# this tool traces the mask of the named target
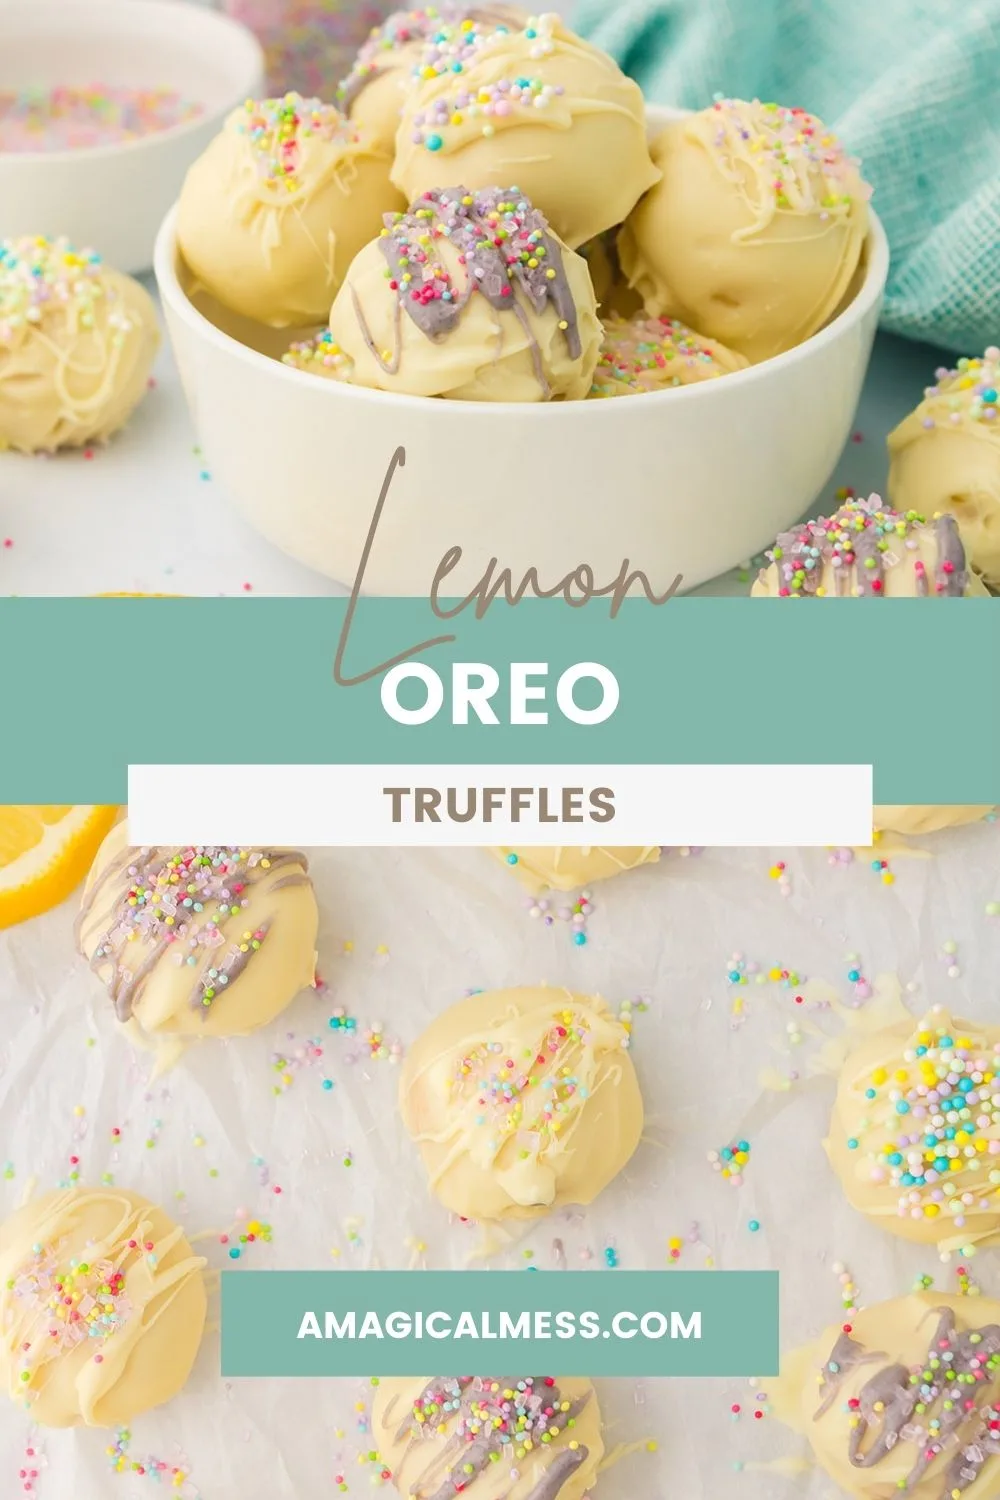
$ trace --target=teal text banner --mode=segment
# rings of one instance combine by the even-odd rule
[[[12,599],[0,600],[0,694],[5,732],[0,740],[0,800],[7,802],[121,802],[129,763],[668,764],[873,764],[877,803],[1000,803],[1000,602],[990,599],[808,601],[673,598],[656,608],[643,599],[627,600],[613,619],[606,599],[572,609],[563,599],[493,604],[481,619],[470,609],[444,620],[422,599],[362,600],[344,642],[344,599]],[[442,709],[424,724],[398,722],[384,707],[381,665],[408,652],[443,683]],[[601,663],[617,682],[618,704],[601,723],[574,723],[558,710],[555,687],[560,675],[579,663]],[[495,723],[452,723],[452,664],[481,664],[496,672]],[[546,722],[511,723],[511,663],[544,669]],[[419,706],[427,687],[409,680],[397,690],[400,703]],[[584,709],[596,685],[584,681],[576,692]],[[827,784],[816,795],[837,795]]]
[[[644,1271],[586,1272],[372,1272],[243,1271],[222,1273],[222,1374],[226,1377],[444,1375],[458,1371],[543,1368],[557,1375],[571,1370],[589,1376],[774,1376],[778,1370],[778,1272]]]

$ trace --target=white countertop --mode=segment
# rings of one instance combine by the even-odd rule
[[[584,946],[573,944],[568,920],[530,920],[526,898],[508,870],[481,850],[309,850],[321,915],[318,950],[324,989],[304,992],[270,1028],[245,1038],[197,1046],[170,1072],[151,1084],[148,1055],[134,1052],[72,942],[77,897],[40,919],[0,933],[0,1222],[28,1192],[66,1180],[71,1154],[85,1184],[112,1181],[164,1204],[216,1269],[508,1268],[601,1269],[610,1246],[623,1270],[666,1268],[670,1239],[680,1240],[679,1270],[780,1268],[783,1347],[794,1348],[843,1316],[835,1262],[850,1268],[862,1306],[907,1291],[921,1273],[949,1292],[957,1285],[956,1262],[942,1266],[936,1251],[895,1238],[848,1206],[822,1150],[835,1083],[824,1071],[825,1039],[839,1037],[865,982],[895,974],[915,1018],[938,1002],[973,1021],[997,1017],[1000,923],[986,908],[998,895],[998,825],[977,825],[932,838],[933,858],[892,858],[895,885],[884,885],[863,858],[846,865],[819,849],[714,849],[662,862],[596,887]],[[483,1261],[483,1231],[453,1219],[436,1202],[395,1107],[399,1070],[364,1042],[370,1026],[407,1051],[431,1020],[465,992],[541,981],[635,1006],[632,1054],[646,1106],[644,1140],[629,1166],[591,1207],[520,1225]],[[129,1459],[145,1463],[153,1478],[111,1473],[109,1432],[81,1429],[32,1433],[28,1414],[0,1397],[0,1495],[26,1500],[340,1500],[334,1475],[346,1474],[347,1500],[397,1500],[357,1458],[374,1446],[354,1405],[371,1397],[362,1379],[222,1380],[214,1328],[182,1395],[134,1421]],[[602,1475],[593,1500],[832,1500],[833,1486],[814,1471],[782,1473],[804,1447],[776,1421],[750,1417],[769,1383],[702,1379],[597,1380],[610,1446],[657,1440],[658,1453],[637,1452]],[[709,1165],[707,1153],[744,1138],[753,1149],[742,1187],[729,1186]],[[243,1213],[274,1228],[233,1261],[219,1238]],[[971,1265],[985,1295],[998,1295],[998,1255],[982,1253]],[[16,1480],[29,1445],[43,1474],[29,1495]],[[187,1471],[188,1480],[157,1479],[151,1456]],[[734,988],[734,953],[761,976]],[[329,1028],[335,1006],[357,1021],[354,1035]]]
[[[263,594],[293,596],[330,596],[346,591],[279,553],[239,520],[220,485],[212,481],[210,460],[201,456],[166,340],[155,371],[156,384],[128,427],[105,448],[42,459],[0,454],[0,594],[87,595],[108,590],[213,595]],[[856,441],[849,442],[818,512],[825,508],[839,485],[849,485],[859,492],[881,491],[885,478],[884,436],[917,400],[941,358],[931,349],[887,337],[879,340],[856,422]],[[729,574],[697,591],[705,595],[733,595],[747,590],[736,574]]]

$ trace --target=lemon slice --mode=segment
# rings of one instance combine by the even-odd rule
[[[103,840],[119,813],[117,806],[65,805],[0,805],[0,928],[11,926],[38,915],[61,903],[83,881]]]

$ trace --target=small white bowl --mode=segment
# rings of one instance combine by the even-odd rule
[[[292,369],[271,358],[285,337],[263,336],[256,350],[228,335],[199,311],[185,291],[171,212],[157,241],[155,268],[173,347],[202,447],[230,499],[251,525],[288,555],[343,584],[354,579],[392,452],[403,445],[407,464],[395,477],[363,580],[366,594],[426,595],[443,554],[458,545],[464,553],[441,596],[458,597],[474,587],[493,557],[518,581],[531,566],[548,588],[583,562],[591,565],[597,584],[611,582],[625,558],[664,591],[679,573],[690,590],[758,552],[815,505],[849,435],[874,337],[888,266],[887,239],[874,215],[860,282],[851,303],[819,333],[780,357],[712,382],[616,399],[541,404],[488,404],[408,397],[350,386]],[[653,130],[671,113],[649,109]]]
[[[129,142],[49,152],[0,152],[0,238],[39,234],[68,237],[80,248],[93,248],[116,268],[133,274],[150,269],[157,230],[179,191],[187,169],[218,131],[228,111],[263,89],[264,53],[251,32],[233,20],[185,0],[2,0],[0,7],[0,92],[92,85],[165,88],[203,106],[203,113],[191,120]]]

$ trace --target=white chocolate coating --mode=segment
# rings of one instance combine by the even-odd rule
[[[968,566],[965,551],[953,518],[944,514],[928,521],[915,512],[901,513],[884,504],[876,494],[866,500],[849,499],[832,515],[802,524],[779,537],[767,555],[771,565],[761,569],[751,591],[753,597],[812,598],[879,597],[945,597],[986,595],[986,588]]]
[[[304,856],[288,850],[181,849],[177,848],[140,849],[129,846],[127,823],[113,829],[100,849],[87,882],[77,926],[77,946],[107,990],[119,1020],[133,1023],[146,1040],[245,1035],[271,1022],[301,990],[314,983],[318,911]]]
[[[980,821],[993,811],[992,805],[876,805],[874,809],[874,826],[878,831],[918,837],[946,829]]]
[[[145,394],[160,338],[155,309],[147,291],[137,281],[103,264],[91,251],[76,252],[68,241],[27,237],[0,243],[0,447],[28,453],[74,447],[105,440],[122,427]]]
[[[353,370],[353,361],[341,351],[334,338],[330,329],[325,329],[308,339],[294,341],[282,355],[282,362],[292,368],[328,379],[350,381]]]
[[[849,1334],[840,1322],[826,1329],[814,1343],[785,1357],[779,1381],[769,1385],[774,1413],[808,1439],[814,1457],[844,1493],[862,1500],[995,1500],[1000,1475],[1000,1303],[985,1297],[966,1297],[929,1290],[870,1306],[850,1314]]]
[[[992,585],[1000,587],[1000,348],[989,347],[982,358],[961,359],[954,370],[938,370],[936,383],[926,389],[923,400],[888,436],[890,460],[889,493],[895,505],[929,512],[948,511],[956,518],[972,566]]]
[[[377,389],[459,400],[525,402],[586,397],[597,361],[602,333],[586,262],[563,245],[525,199],[503,196],[501,209],[490,199],[455,188],[420,200],[355,258],[330,314],[330,331],[337,346],[351,362],[351,381]],[[481,280],[471,262],[466,236],[471,223],[506,235],[504,252],[517,262],[491,265]],[[523,277],[541,276],[540,262],[554,274],[544,286],[558,289],[539,305]],[[387,256],[404,256],[406,283],[387,263]]]
[[[523,886],[534,894],[541,894],[546,890],[573,891],[645,864],[658,861],[660,854],[660,846],[634,847],[554,846],[516,849],[510,847],[496,848],[491,851],[517,876]]]
[[[642,315],[627,320],[611,317],[603,319],[604,337],[590,395],[594,398],[606,398],[675,388],[715,379],[747,367],[747,360],[714,340],[706,339],[675,319]]]
[[[850,1203],[890,1233],[923,1243],[962,1250],[1000,1243],[1000,1026],[988,1027],[953,1018],[938,1006],[920,1022],[904,1021],[872,1035],[848,1055],[842,1067],[825,1150]]]
[[[338,87],[335,103],[358,127],[367,132],[390,157],[394,156],[396,136],[406,93],[413,81],[414,71],[429,40],[443,25],[457,25],[466,17],[473,17],[484,29],[503,24],[520,28],[528,18],[517,7],[500,4],[444,4],[394,12],[380,25],[374,28],[360,50],[350,72]]]
[[[581,1377],[489,1378],[381,1378],[372,1407],[372,1438],[383,1461],[391,1471],[398,1495],[416,1500],[445,1500],[458,1492],[474,1500],[585,1500],[596,1480],[604,1450],[598,1401],[591,1382]]]
[[[624,220],[642,194],[659,179],[646,142],[644,103],[639,89],[608,56],[571,33],[555,14],[544,14],[520,30],[444,28],[421,58],[422,74],[408,90],[397,136],[393,181],[410,201],[443,182],[462,183],[471,189],[516,186],[544,213],[559,236],[574,248]]]
[[[651,314],[670,314],[756,363],[797,345],[824,325],[839,308],[858,266],[868,229],[868,191],[855,166],[823,124],[802,111],[756,102],[722,100],[705,110],[667,125],[650,147],[662,180],[645,195],[622,229],[618,244],[624,271]]]
[[[251,101],[232,112],[220,133],[189,170],[180,197],[177,221],[177,245],[196,282],[224,307],[273,328],[299,328],[324,322],[349,265],[360,248],[379,233],[383,214],[401,208],[400,198],[389,182],[390,157],[331,106],[291,94],[280,100]]]
[[[137,1195],[119,1189],[74,1187],[36,1197],[0,1227],[0,1383],[10,1398],[25,1407],[32,1420],[44,1426],[118,1426],[173,1397],[187,1381],[199,1347],[206,1317],[205,1261],[193,1253],[181,1229],[171,1223],[162,1210]]]
[[[404,1124],[420,1150],[433,1192],[452,1213],[482,1222],[534,1218],[566,1204],[589,1205],[624,1167],[639,1144],[643,1122],[642,1098],[627,1046],[627,1033],[602,1000],[537,986],[473,995],[440,1014],[409,1051],[400,1077],[400,1106]]]

